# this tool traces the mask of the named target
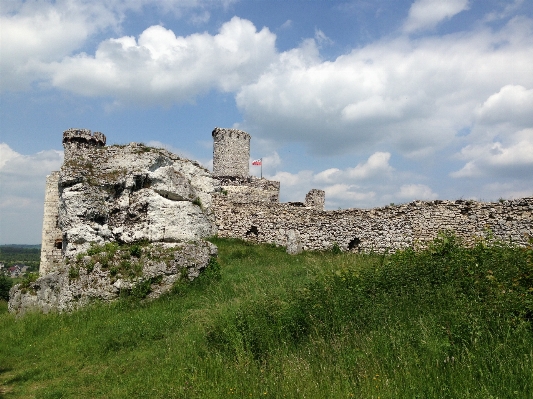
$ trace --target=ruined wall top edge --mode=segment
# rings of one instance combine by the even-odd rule
[[[212,132],[212,137],[215,138],[220,135],[229,135],[229,134],[233,135],[237,138],[250,140],[251,136],[246,132],[241,130],[235,129],[223,128],[215,127],[215,128]]]
[[[98,147],[105,146],[106,142],[106,137],[103,133],[99,132],[91,132],[91,130],[87,129],[70,128],[70,129],[64,131],[62,143],[64,144],[75,143],[85,143],[88,145],[93,145]]]
[[[243,177],[239,176],[217,176],[217,180],[219,181],[221,186],[241,186],[254,187],[263,189],[268,190],[280,190],[280,182],[278,181],[269,180],[264,178],[258,178],[254,176]]]

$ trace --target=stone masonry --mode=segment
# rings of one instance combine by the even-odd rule
[[[422,249],[437,236],[438,232],[444,230],[452,231],[468,245],[474,244],[477,240],[494,238],[524,246],[533,235],[533,198],[525,198],[494,203],[459,200],[455,201],[416,201],[406,204],[370,209],[350,209],[334,211],[326,211],[304,206],[300,203],[230,203],[218,193],[214,199],[215,218],[219,236],[236,238],[259,243],[271,243],[287,246],[289,232],[298,232],[304,250],[324,250],[332,248],[336,243],[342,250],[356,252],[389,252],[410,247]]]
[[[59,172],[56,171],[47,176],[46,185],[44,207],[44,212],[42,233],[41,258],[39,272],[41,276],[54,269],[62,260],[62,256],[61,252],[62,246],[62,233],[58,226],[58,215],[59,193],[58,186],[59,176]]]
[[[307,194],[305,198],[305,206],[313,208],[317,210],[324,210],[325,200],[325,191],[317,189],[311,189]]]
[[[247,178],[249,174],[250,140],[250,135],[243,131],[235,129],[231,129],[215,128],[212,132],[212,136],[214,141],[213,152],[213,174],[216,176],[227,176]]]

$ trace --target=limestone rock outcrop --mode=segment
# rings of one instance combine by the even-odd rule
[[[140,297],[156,297],[169,290],[175,282],[183,278],[194,279],[211,261],[216,254],[216,246],[202,239],[217,233],[212,204],[212,193],[220,190],[218,181],[214,179],[209,171],[196,162],[182,158],[163,149],[150,147],[136,143],[106,146],[106,137],[101,133],[83,129],[69,129],[63,133],[65,160],[59,172],[54,172],[47,180],[40,277],[35,281],[16,285],[10,292],[9,310],[17,314],[33,308],[44,312],[52,310],[64,311],[75,309],[94,300],[109,301],[115,299],[124,292],[141,292]]]
[[[109,302],[123,295],[134,295],[141,298],[155,298],[169,291],[179,279],[193,279],[214,260],[217,254],[217,247],[209,242],[201,241],[174,243],[163,243],[123,246],[112,244],[91,247],[89,251],[91,255],[79,256],[76,260],[66,263],[59,269],[47,274],[28,284],[19,284],[13,287],[10,292],[9,311],[21,314],[29,310],[47,313],[51,311],[72,311],[95,301]]]
[[[63,233],[63,255],[69,259],[87,250],[91,243],[121,242],[128,243],[145,240],[151,242],[174,242],[211,236],[216,233],[210,194],[215,190],[216,182],[207,170],[194,161],[183,159],[165,150],[133,143],[125,146],[95,147],[85,148],[81,151],[71,151],[60,170],[59,183],[59,210],[58,225]]]

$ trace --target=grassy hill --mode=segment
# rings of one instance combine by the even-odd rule
[[[232,240],[213,240],[219,247],[219,271],[216,267],[192,283],[177,285],[172,294],[148,303],[125,299],[113,304],[98,304],[73,314],[30,314],[18,319],[7,313],[5,302],[0,312],[0,396],[7,398],[261,398],[533,398],[533,249],[519,249],[501,244],[464,249],[451,237],[442,235],[427,252],[404,251],[390,256],[325,253],[306,253],[289,257],[282,248],[252,245]]]

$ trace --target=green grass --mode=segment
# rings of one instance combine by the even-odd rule
[[[18,319],[7,313],[5,302],[0,307],[0,397],[12,398],[217,398],[222,397],[259,398],[518,398],[533,397],[533,249],[518,249],[502,244],[465,249],[451,237],[442,235],[427,252],[404,251],[390,256],[323,253],[306,253],[289,257],[281,247],[250,245],[239,241],[218,239],[220,271],[206,273],[192,283],[177,285],[172,294],[148,303],[125,299],[110,305],[101,304],[70,314],[29,314]]]

